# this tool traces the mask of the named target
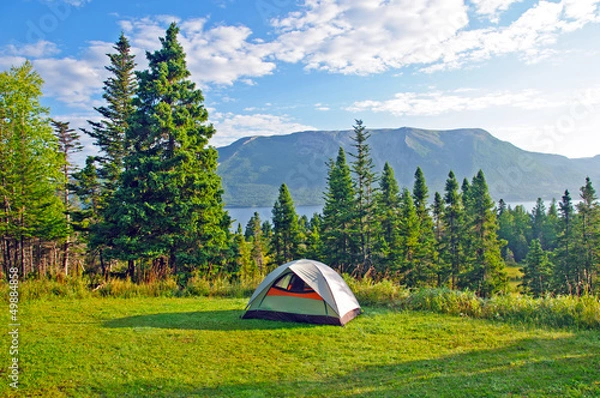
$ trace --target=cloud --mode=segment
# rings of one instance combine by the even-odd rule
[[[28,58],[36,58],[52,56],[60,53],[60,51],[55,43],[43,40],[41,40],[33,44],[16,45],[12,44],[8,45],[4,48],[3,53],[7,53],[12,55],[25,57]]]
[[[491,22],[497,23],[499,19],[499,14],[509,9],[512,4],[515,3],[521,2],[524,0],[471,0],[471,2],[475,7],[476,13],[483,16],[487,17]]]
[[[526,11],[515,21],[506,27],[490,27],[472,30],[462,30],[450,39],[439,43],[440,54],[440,60],[422,68],[423,72],[435,72],[448,69],[456,69],[466,65],[479,63],[495,57],[510,54],[517,54],[525,63],[536,63],[558,53],[549,46],[556,43],[560,35],[569,32],[582,28],[589,23],[595,23],[600,22],[597,6],[600,1],[592,0],[564,0],[559,3],[542,1]]]
[[[510,107],[528,110],[533,110],[557,107],[564,105],[562,102],[544,98],[538,90],[522,90],[517,92],[501,91],[482,93],[468,89],[459,89],[451,91],[435,91],[423,93],[407,92],[398,93],[391,99],[381,101],[371,100],[357,101],[345,110],[352,112],[368,111],[389,113],[396,116],[433,116],[453,112],[475,111],[497,107]]]
[[[286,115],[258,114],[243,115],[230,113],[219,113],[217,111],[211,119],[217,131],[215,135],[211,140],[211,144],[218,147],[227,145],[241,138],[251,136],[267,136],[287,134],[300,131],[315,130],[312,126],[302,124],[295,121],[290,117]]]
[[[278,36],[273,43],[277,50],[274,57],[282,62],[303,63],[306,70],[319,70],[335,73],[365,75],[379,73],[412,65],[422,65],[421,71],[430,72],[457,68],[482,62],[496,56],[515,53],[526,63],[538,62],[557,53],[551,48],[561,34],[580,29],[587,24],[600,22],[597,0],[564,0],[558,3],[543,0],[528,9],[508,26],[490,26],[470,30],[468,9],[462,0],[306,0],[300,11],[292,12],[282,18],[272,20],[273,27],[277,29]],[[498,15],[520,0],[472,0],[476,14],[498,22]]]
[[[166,28],[169,23],[175,21],[180,23],[180,34],[179,39],[187,55],[186,61],[189,69],[192,74],[192,79],[198,83],[208,83],[230,85],[237,81],[250,85],[255,83],[251,78],[272,74],[276,66],[274,62],[267,60],[272,53],[272,45],[259,41],[251,41],[252,30],[242,25],[237,26],[219,25],[212,27],[207,27],[207,18],[198,18],[179,21],[178,17],[168,16],[126,20],[120,22],[121,26],[131,39],[132,46],[150,51],[159,47],[159,37],[164,37]]]
[[[437,45],[455,36],[459,30],[468,25],[467,9],[462,0],[343,0],[339,1],[327,0],[320,1],[310,0],[305,3],[302,11],[290,13],[286,17],[273,20],[272,24],[280,32],[276,42],[277,47],[276,58],[286,62],[302,62],[308,70],[314,69],[335,73],[364,75],[378,73],[416,63],[430,63],[439,59],[441,55]]]

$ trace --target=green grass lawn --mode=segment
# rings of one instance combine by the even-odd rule
[[[580,331],[537,329],[505,323],[418,312],[399,312],[378,308],[366,308],[365,313],[344,327],[309,325],[240,319],[246,300],[197,298],[136,298],[128,299],[90,298],[78,301],[66,300],[35,301],[21,304],[21,323],[20,348],[21,378],[18,393],[9,388],[4,365],[0,396],[55,397],[253,397],[309,396],[374,397],[395,396],[434,397],[484,397],[507,396],[600,397],[600,331]],[[5,365],[9,363],[8,351],[9,337],[5,334],[0,343]],[[0,318],[8,326],[8,309]]]

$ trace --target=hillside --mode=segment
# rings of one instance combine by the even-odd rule
[[[429,130],[404,127],[396,129],[372,129],[369,141],[376,170],[380,171],[387,160],[394,169],[399,183],[403,186],[412,187],[415,169],[419,166],[423,169],[431,194],[436,191],[443,191],[448,172],[453,169],[459,181],[464,177],[471,178],[481,168],[485,173],[492,197],[496,200],[502,198],[508,201],[534,201],[538,196],[548,200],[553,197],[560,198],[565,189],[569,189],[574,199],[586,176],[590,176],[593,182],[600,180],[600,156],[582,159],[572,159],[562,156],[524,151],[509,143],[496,138],[483,129]],[[353,152],[351,144],[352,130],[338,131],[309,131],[280,136],[243,138],[228,146],[219,148],[219,173],[223,179],[226,204],[230,206],[272,206],[276,198],[278,187],[284,182],[288,185],[297,205],[322,204],[327,172],[326,162],[337,154],[340,145],[349,153]]]

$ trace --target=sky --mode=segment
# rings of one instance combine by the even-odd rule
[[[79,128],[100,117],[93,108],[102,105],[103,82],[109,75],[105,67],[121,32],[129,39],[140,71],[148,67],[144,52],[157,50],[169,24],[177,21],[191,76],[204,95],[210,121],[218,130],[210,143],[218,148],[246,136],[286,134],[306,130],[347,130],[360,118],[368,128],[393,128],[405,126],[438,129],[478,127],[525,150],[559,154],[573,158],[600,155],[600,0],[560,0],[548,1],[502,0],[161,0],[10,0],[0,4],[0,71],[30,60],[45,81],[43,103],[50,108],[51,116]],[[82,136],[88,154],[94,151],[90,137]]]

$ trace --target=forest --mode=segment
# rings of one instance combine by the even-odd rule
[[[600,295],[600,209],[593,183],[588,177],[574,196],[567,190],[547,206],[540,198],[531,212],[491,199],[483,170],[469,178],[449,172],[443,192],[430,193],[422,169],[416,168],[413,189],[399,186],[388,163],[382,170],[375,170],[369,149],[369,132],[362,120],[355,120],[352,153],[342,149],[329,161],[324,211],[310,218],[297,216],[293,199],[283,180],[269,220],[261,220],[256,213],[245,227],[232,228],[232,221],[224,207],[222,183],[217,173],[218,154],[208,141],[217,132],[209,122],[203,94],[190,79],[176,24],[171,25],[156,52],[147,53],[148,69],[136,72],[136,61],[126,37],[121,34],[105,68],[111,73],[103,87],[104,105],[94,109],[102,118],[77,133],[66,120],[51,120],[49,110],[41,105],[43,81],[29,61],[0,73],[0,172],[2,201],[0,211],[1,258],[3,275],[16,268],[21,279],[85,277],[92,288],[112,278],[127,278],[138,284],[173,278],[182,287],[192,277],[257,280],[278,265],[296,258],[314,258],[358,279],[389,280],[406,288],[437,287],[471,291],[484,298],[508,292],[507,266],[522,268],[521,293],[539,297],[547,295]],[[73,157],[82,150],[80,133],[91,136],[98,152],[79,167]]]

